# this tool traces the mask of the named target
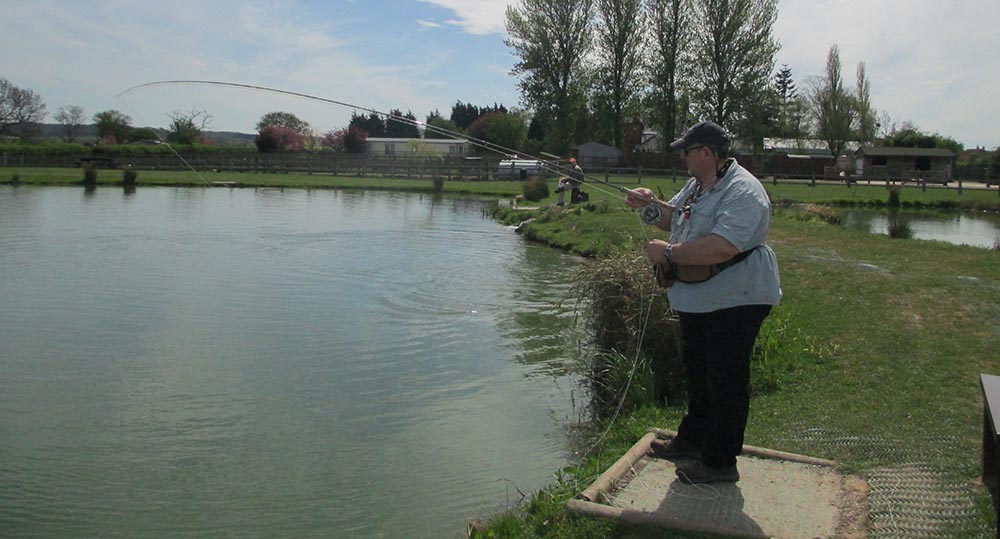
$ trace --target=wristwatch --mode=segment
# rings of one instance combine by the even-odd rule
[[[668,260],[672,261],[673,259],[673,245],[668,243],[664,250],[664,255],[667,259]]]

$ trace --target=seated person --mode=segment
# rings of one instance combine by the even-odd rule
[[[584,180],[584,174],[582,169],[577,163],[576,158],[570,158],[569,162],[573,169],[569,176],[561,178],[555,191],[558,195],[557,206],[564,206],[564,193],[567,188],[571,190],[570,204],[580,200],[579,188]]]

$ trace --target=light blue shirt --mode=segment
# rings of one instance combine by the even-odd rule
[[[744,305],[778,305],[782,296],[776,255],[766,243],[770,227],[771,205],[764,187],[750,172],[733,162],[723,177],[706,193],[696,199],[691,195],[699,189],[693,177],[668,203],[676,208],[672,216],[670,243],[682,243],[713,234],[723,237],[742,252],[758,247],[745,259],[725,269],[707,281],[700,283],[674,283],[668,292],[671,308],[677,312],[703,313]],[[685,211],[685,203],[690,201],[690,212]]]

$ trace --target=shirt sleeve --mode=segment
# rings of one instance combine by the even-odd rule
[[[752,244],[762,221],[766,219],[768,210],[767,205],[763,203],[753,191],[740,187],[728,190],[717,211],[712,233],[722,237],[731,243],[741,252],[756,246]]]

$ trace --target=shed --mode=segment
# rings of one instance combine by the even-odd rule
[[[939,148],[887,147],[861,147],[855,153],[855,177],[866,180],[901,181],[920,181],[945,184],[951,181],[953,164],[956,156],[951,150]]]
[[[577,158],[580,162],[581,166],[585,168],[589,166],[602,166],[609,165],[613,166],[618,164],[621,154],[619,149],[597,142],[592,141],[570,148],[576,152]]]

